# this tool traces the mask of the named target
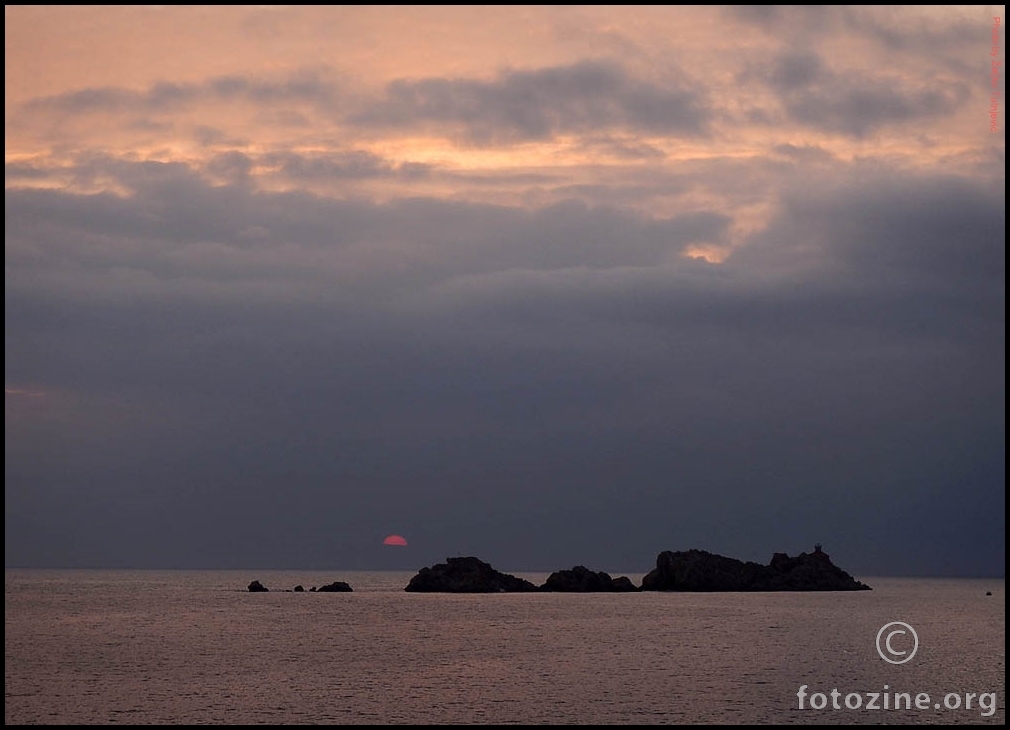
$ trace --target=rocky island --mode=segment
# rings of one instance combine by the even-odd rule
[[[594,572],[582,566],[574,566],[571,570],[555,571],[538,590],[546,592],[629,592],[641,590],[625,576],[613,578],[606,572]]]
[[[353,592],[352,588],[347,582],[341,581],[336,581],[322,586],[317,589],[314,585],[308,592]],[[248,592],[269,592],[269,589],[258,580],[253,580],[248,586]],[[288,592],[305,592],[303,585],[297,585]]]
[[[870,590],[869,586],[857,581],[849,574],[832,563],[829,557],[817,543],[813,552],[791,557],[784,553],[775,553],[768,565],[730,558],[700,550],[691,550],[679,552],[664,551],[657,556],[657,566],[642,579],[642,591],[659,591],[711,592],[718,591],[837,591]]]
[[[604,592],[669,591],[693,592],[830,591],[871,590],[834,564],[818,543],[813,552],[791,557],[784,553],[775,553],[768,565],[726,557],[701,550],[663,551],[657,556],[656,567],[642,578],[641,587],[635,586],[628,577],[613,578],[605,572],[594,572],[581,565],[552,573],[543,585],[537,586],[531,582],[499,571],[475,557],[451,557],[444,563],[421,569],[410,581],[405,590],[411,592],[487,593],[508,592]]]
[[[532,592],[539,589],[532,582],[496,570],[486,563],[474,557],[449,557],[446,562],[430,567],[422,568],[409,582],[404,591],[414,592],[487,593],[494,592]]]
[[[606,572],[591,570],[581,565],[553,572],[543,584],[538,586],[528,580],[499,571],[476,557],[448,557],[446,562],[423,568],[411,579],[404,590],[409,592],[475,593],[536,592],[626,592],[649,591],[692,592],[845,591],[871,590],[870,586],[856,580],[848,573],[834,565],[819,543],[812,553],[801,553],[794,557],[776,552],[767,566],[694,549],[676,552],[667,550],[658,554],[655,567],[642,578],[641,585],[637,586],[626,576],[612,577]],[[352,587],[346,582],[336,581],[318,588],[312,587],[311,592],[352,592]],[[267,588],[255,579],[248,586],[249,592],[267,592]],[[293,592],[304,592],[300,584]]]
[[[405,589],[409,592],[491,593],[498,592],[618,592],[639,590],[627,577],[613,578],[605,572],[594,572],[582,566],[575,566],[570,570],[554,571],[542,586],[537,586],[531,582],[497,570],[475,557],[449,557],[446,562],[422,569],[413,577]]]

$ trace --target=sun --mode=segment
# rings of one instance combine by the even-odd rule
[[[403,537],[397,534],[392,534],[384,538],[383,543],[384,545],[397,546],[407,546],[408,544],[407,540]]]

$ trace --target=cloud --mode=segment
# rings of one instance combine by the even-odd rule
[[[203,83],[176,83],[161,81],[152,84],[145,90],[140,91],[117,87],[87,88],[61,94],[32,99],[25,103],[25,109],[32,112],[45,111],[69,114],[104,113],[114,110],[127,110],[139,113],[153,113],[177,110],[202,102],[228,102],[241,101],[260,104],[272,104],[305,101],[317,103],[328,103],[334,98],[336,86],[312,72],[301,71],[277,81],[234,75],[214,77]]]
[[[786,143],[775,145],[773,151],[786,157],[800,161],[805,161],[811,163],[824,163],[833,159],[831,152],[821,147],[808,145],[800,146]]]
[[[910,178],[856,165],[834,180],[809,183],[785,196],[777,219],[734,254],[729,263],[747,268],[763,267],[776,282],[779,276],[803,278],[783,291],[793,291],[797,299],[793,309],[800,317],[780,318],[781,327],[793,322],[809,328],[812,336],[817,336],[813,322],[838,324],[842,328],[856,327],[911,345],[932,339],[959,348],[971,339],[974,347],[989,347],[985,342],[998,335],[1002,319],[1004,249],[996,244],[1006,223],[999,192],[954,177],[936,176]]]
[[[853,47],[858,47],[862,53],[879,58],[886,64],[899,54],[925,72],[936,66],[963,77],[974,73],[975,63],[971,54],[965,52],[977,42],[979,23],[986,21],[988,13],[980,6],[949,7],[837,6],[728,6],[722,11],[730,19],[761,30],[788,50],[823,47],[841,48],[851,55]]]
[[[321,130],[372,140],[378,135],[431,135],[472,145],[487,146],[551,140],[563,135],[589,134],[602,139],[628,133],[693,138],[709,134],[714,111],[708,107],[707,93],[680,71],[668,73],[663,84],[637,78],[616,61],[584,60],[572,64],[525,70],[507,70],[490,79],[436,77],[392,80],[379,92],[353,90],[337,80],[337,71],[294,71],[273,79],[238,75],[214,77],[202,82],[184,83],[156,82],[141,90],[113,86],[82,89],[31,99],[19,108],[18,125],[55,142],[89,129],[96,119],[112,120],[122,131],[149,132],[153,139],[189,136],[203,145],[237,144],[249,148],[250,130],[269,122],[275,136],[282,130],[306,136],[311,147],[318,147]],[[639,142],[611,143],[611,147],[622,154],[653,154],[648,145]],[[206,124],[205,118],[227,116],[232,127],[223,130]]]
[[[885,6],[725,6],[724,11],[728,17],[760,28],[773,35],[796,30],[806,35],[829,36],[851,36],[868,39],[895,51],[963,49],[975,40],[974,17],[985,18],[984,9],[966,7],[959,12],[951,12],[951,8],[935,9],[921,6],[917,8]]]
[[[422,163],[393,163],[373,153],[361,149],[317,154],[309,156],[290,152],[280,152],[268,153],[259,157],[258,162],[262,165],[279,168],[280,173],[286,177],[302,183],[313,180],[328,180],[374,178],[393,176],[415,179],[428,176],[433,166]]]
[[[702,93],[678,81],[663,87],[632,78],[618,64],[601,61],[583,61],[573,65],[531,70],[510,70],[489,81],[470,79],[444,79],[398,80],[389,84],[382,99],[350,117],[351,122],[364,127],[399,128],[422,125],[441,133],[458,134],[473,144],[490,144],[549,139],[559,134],[614,129],[629,129],[662,134],[696,136],[705,133],[710,116]]]
[[[785,52],[765,68],[745,70],[740,76],[741,83],[746,83],[756,77],[773,89],[789,118],[793,121],[811,128],[862,138],[886,126],[951,116],[968,101],[971,95],[968,83],[953,79],[933,79],[931,83],[914,86],[900,77],[868,76],[855,72],[834,72],[814,52]]]

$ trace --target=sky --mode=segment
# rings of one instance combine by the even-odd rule
[[[474,555],[502,570],[649,572],[660,551],[700,549],[759,563],[823,546],[837,565],[856,576],[1004,576],[1005,564],[1005,103],[1003,6],[7,6],[5,10],[5,566],[12,567],[414,570],[460,555]]]

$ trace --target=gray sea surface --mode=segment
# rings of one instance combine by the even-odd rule
[[[819,593],[422,594],[403,591],[414,572],[26,570],[5,570],[5,724],[1005,724],[1005,580],[855,577],[873,587],[872,591]],[[890,637],[901,664],[886,662],[876,648],[881,627],[897,620],[915,630]],[[351,593],[312,592],[307,589],[340,580],[352,585]],[[549,574],[506,571],[542,585]],[[246,586],[257,579],[271,591],[250,594]],[[638,585],[642,574],[626,574]]]

